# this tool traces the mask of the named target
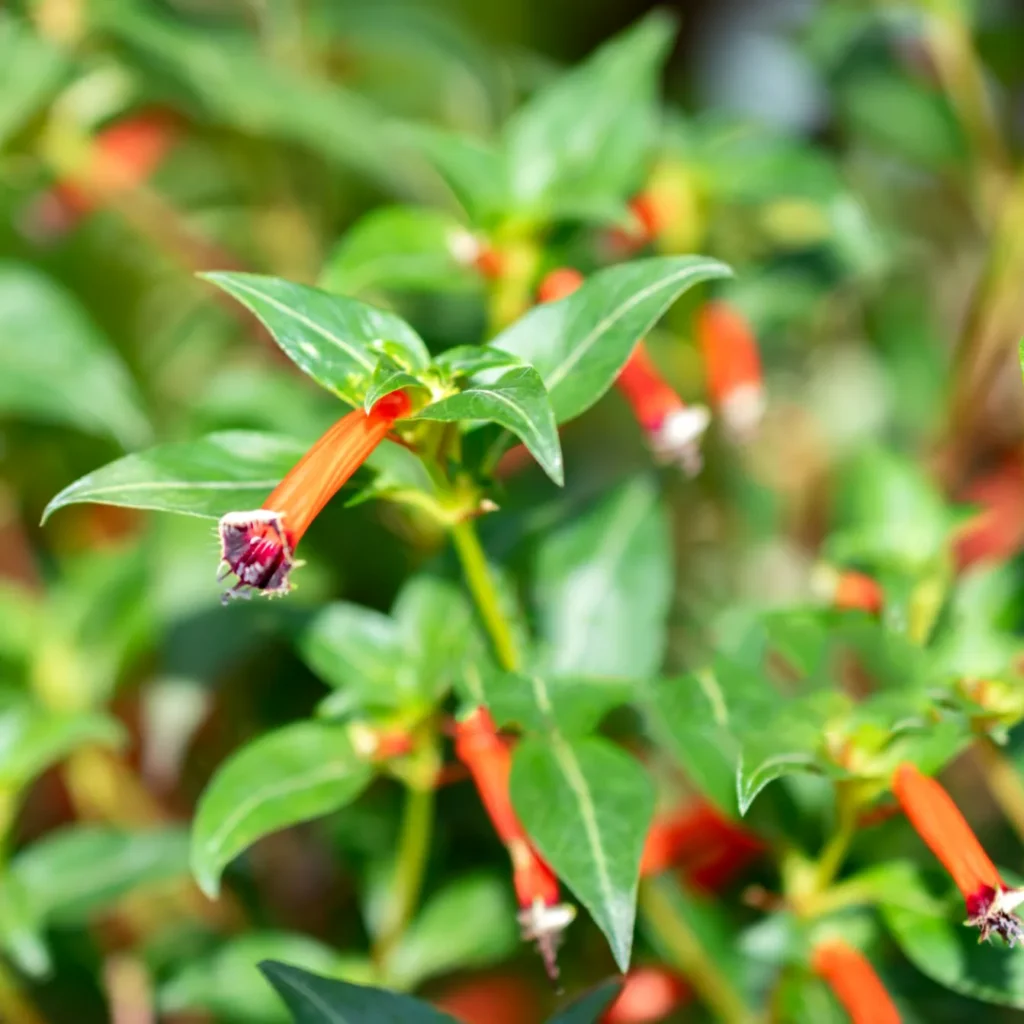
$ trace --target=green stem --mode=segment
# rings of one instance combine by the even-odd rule
[[[469,588],[494,647],[499,662],[507,671],[515,671],[520,667],[521,661],[519,650],[511,627],[502,607],[496,584],[472,521],[465,520],[454,525],[451,531],[454,544]]]
[[[841,868],[856,832],[859,808],[855,793],[851,786],[839,783],[837,787],[837,807],[838,819],[836,832],[825,846],[817,863],[817,891],[820,893],[829,887]]]
[[[418,904],[429,852],[432,832],[434,804],[434,786],[429,783],[424,785],[417,783],[409,784],[403,815],[391,899],[386,917],[374,947],[373,956],[386,980],[388,961],[402,938]]]
[[[730,1024],[750,1024],[754,1016],[713,957],[705,950],[689,925],[673,907],[671,901],[654,880],[640,882],[639,907],[649,925],[675,964],[686,977],[704,1003],[720,1021]]]

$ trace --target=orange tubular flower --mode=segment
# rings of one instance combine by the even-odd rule
[[[697,337],[704,358],[709,391],[713,405],[720,411],[727,428],[737,440],[747,439],[763,417],[765,405],[760,356],[756,340],[748,323],[735,309],[722,301],[707,303],[700,311],[697,321]]]
[[[631,407],[637,420],[647,436],[650,448],[658,461],[675,463],[690,475],[698,473],[702,464],[700,441],[710,421],[709,411],[702,405],[687,406],[671,386],[661,375],[641,341],[634,350],[616,381],[616,385]]]
[[[880,585],[871,576],[851,570],[839,570],[827,565],[821,565],[815,572],[812,582],[813,587],[823,600],[840,610],[859,610],[874,615],[881,614],[884,602],[884,593]]]
[[[583,284],[584,278],[580,271],[567,267],[561,267],[550,272],[542,279],[537,291],[537,299],[539,303],[548,303],[558,301],[572,294]]]
[[[954,553],[958,571],[962,571],[979,562],[998,563],[1011,559],[1024,545],[1024,465],[1019,454],[1014,454],[1005,460],[993,471],[974,480],[960,496],[962,500],[980,506],[979,512],[957,530],[954,545]]]
[[[306,453],[271,493],[260,509],[227,513],[219,522],[223,569],[221,579],[233,572],[238,581],[224,596],[225,601],[234,596],[250,596],[254,590],[270,596],[287,594],[291,587],[289,576],[295,566],[294,551],[299,541],[317,515],[384,439],[396,420],[410,413],[410,401],[402,391],[383,397],[367,414],[361,409],[354,410],[335,423]]]
[[[106,195],[136,187],[144,183],[153,175],[177,140],[178,129],[174,121],[163,113],[150,111],[124,118],[97,133],[94,139],[92,155],[86,167],[75,178],[60,181],[52,190],[39,197],[29,215],[33,227],[45,235],[57,235],[71,229],[75,223],[102,203]]]
[[[557,878],[532,846],[512,806],[509,790],[511,763],[511,747],[498,733],[494,722],[486,708],[478,707],[456,725],[455,753],[470,772],[489,817],[512,862],[514,887],[521,910],[518,918],[524,940],[536,942],[550,976],[557,977],[556,951],[563,931],[575,916],[575,907],[559,903],[560,892]]]
[[[601,1024],[652,1024],[663,1019],[690,1000],[691,992],[684,979],[665,967],[657,965],[636,967],[626,976],[623,989],[601,1020]]]
[[[1024,901],[1024,890],[1011,889],[1005,886],[997,870],[952,799],[938,782],[922,774],[913,764],[905,762],[898,767],[893,780],[893,791],[913,827],[949,873],[965,899],[968,916],[966,924],[980,928],[980,941],[988,940],[994,931],[1012,947],[1024,934],[1020,920],[1012,911]]]
[[[812,970],[823,979],[849,1014],[852,1024],[900,1024],[900,1014],[869,961],[858,951],[840,941],[830,941],[817,946],[812,959]]]

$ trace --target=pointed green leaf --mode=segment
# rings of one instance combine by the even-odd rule
[[[399,988],[414,989],[428,978],[455,971],[486,966],[511,956],[521,944],[515,921],[516,909],[507,885],[493,876],[466,875],[451,883],[426,902],[417,918],[411,922],[389,961],[388,974],[390,983]]]
[[[170,512],[207,518],[218,518],[229,511],[257,508],[305,451],[305,446],[293,440],[273,435],[242,431],[226,431],[208,435],[195,441],[173,442],[122,458],[87,475],[67,487],[51,500],[44,512],[43,521],[60,508],[75,503],[89,502]]]
[[[240,749],[220,766],[200,799],[192,830],[191,861],[193,874],[203,891],[212,898],[219,890],[221,873],[226,865],[260,837],[288,826],[330,813],[354,800],[370,781],[373,769],[356,755],[345,728],[317,722],[301,722],[270,732]]]
[[[315,673],[326,683],[345,693],[352,707],[395,707],[415,693],[416,675],[412,657],[394,620],[387,615],[354,603],[336,602],[319,611],[300,636],[299,649],[301,656]]]
[[[0,786],[10,790],[17,790],[26,785],[50,766],[62,760],[76,749],[85,745],[120,746],[125,740],[125,731],[116,719],[98,712],[81,712],[73,714],[60,714],[22,702],[0,707]]]
[[[523,366],[508,370],[492,384],[474,384],[460,393],[437,401],[419,410],[413,418],[445,422],[476,421],[497,423],[519,437],[550,478],[561,487],[564,481],[562,454],[557,428],[548,394],[538,372],[533,367]]]
[[[508,123],[504,135],[511,193],[526,208],[542,208],[553,197],[570,197],[578,202],[593,197],[626,198],[639,187],[655,138],[658,120],[657,93],[661,66],[668,54],[675,31],[675,20],[659,10],[607,43],[580,66],[559,76],[554,83],[527,102]]]
[[[290,1024],[291,1016],[275,990],[261,974],[258,964],[269,959],[285,960],[294,967],[354,981],[368,980],[374,975],[370,962],[340,957],[334,950],[304,935],[268,931],[251,933],[229,941],[209,955],[189,963],[172,976],[159,990],[159,1005],[163,1012],[173,1014],[201,1011],[222,1019],[244,1021],[248,1024]]]
[[[559,302],[538,305],[491,342],[537,368],[547,388],[558,424],[576,417],[595,403],[611,386],[638,341],[645,336],[673,302],[689,288],[701,282],[731,276],[730,268],[716,260],[700,256],[646,258],[604,269],[590,276],[576,292]]]
[[[427,390],[427,386],[421,380],[387,358],[383,356],[375,368],[369,381],[363,403],[364,409],[368,412],[378,400],[394,392],[406,388],[415,388]]]
[[[475,345],[461,345],[444,351],[435,358],[434,365],[446,371],[452,375],[468,377],[488,370],[505,368],[515,365],[521,365],[521,361],[514,355],[489,346]]]
[[[543,857],[588,910],[608,940],[619,969],[627,971],[632,947],[640,858],[654,810],[654,788],[646,772],[633,758],[607,741],[596,738],[568,740],[555,732],[542,738],[525,738],[516,749],[509,788],[517,814]]]
[[[429,359],[425,344],[403,319],[394,314],[351,298],[272,277],[244,273],[216,272],[200,275],[230,294],[254,313],[268,329],[287,356],[319,384],[353,405],[359,404],[378,360],[380,344],[389,342],[398,344],[415,366],[425,366]]]
[[[21,880],[8,869],[0,877],[0,947],[21,970],[33,977],[45,976],[51,969],[50,955],[43,937],[44,924]]]
[[[381,288],[441,290],[471,287],[480,280],[472,268],[472,260],[459,262],[459,244],[475,245],[474,240],[456,218],[445,212],[425,207],[391,206],[373,210],[351,228],[328,259],[318,283],[319,288],[339,294],[357,295]]]
[[[538,554],[535,590],[544,649],[542,662],[550,673],[566,675],[580,674],[607,677],[644,678],[658,671],[663,657],[672,585],[672,555],[667,518],[651,479],[639,477],[619,487],[594,507],[543,538]]]
[[[49,99],[60,86],[68,68],[64,54],[32,29],[29,21],[5,12],[0,12],[0,147],[16,133]]]
[[[74,298],[56,283],[26,265],[0,263],[0,415],[13,415],[64,423],[92,433],[111,436],[127,448],[148,441],[150,429],[134,385],[122,361]]]
[[[281,963],[265,961],[258,965],[292,1012],[294,1024],[458,1024],[453,1018],[412,997],[378,989],[320,977]]]
[[[602,1015],[612,1004],[622,990],[623,982],[612,978],[576,999],[549,1019],[548,1024],[595,1024],[602,1019]]]
[[[104,826],[75,825],[51,834],[22,850],[11,862],[10,873],[18,879],[39,919],[52,924],[79,925],[112,906],[123,897],[142,887],[188,877],[188,835],[183,829],[169,827],[128,832]]]

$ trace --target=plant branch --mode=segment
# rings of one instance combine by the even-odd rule
[[[21,991],[16,980],[11,974],[4,963],[0,960],[0,1019],[8,1024],[47,1024]]]

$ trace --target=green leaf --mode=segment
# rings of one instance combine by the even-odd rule
[[[400,139],[423,155],[436,169],[474,225],[486,227],[491,225],[498,216],[509,211],[511,205],[508,193],[505,169],[501,154],[487,143],[463,134],[448,131],[424,124],[403,126],[399,132]]]
[[[514,365],[522,365],[518,357],[489,346],[473,345],[461,345],[446,350],[435,358],[434,365],[454,376],[468,377],[489,370],[505,368]]]
[[[297,143],[344,167],[351,168],[393,188],[409,188],[409,177],[390,140],[381,112],[367,100],[328,81],[304,73],[301,64],[274,61],[251,37],[214,30],[209,24],[190,29],[181,20],[152,14],[144,4],[98,4],[89,17],[130,48],[143,77],[152,76],[156,70],[199,103],[209,118],[248,134]]]
[[[65,505],[87,502],[154,510],[215,519],[231,511],[257,508],[304,453],[306,447],[295,441],[274,435],[243,431],[224,431],[192,441],[167,443],[117,460],[70,484],[50,501],[44,512],[43,521]]]
[[[538,372],[533,367],[523,366],[508,370],[492,384],[477,383],[457,394],[432,403],[421,409],[411,418],[445,422],[476,421],[496,423],[515,434],[525,445],[551,479],[560,486],[564,483],[563,460],[558,432],[549,396]]]
[[[73,297],[55,282],[27,266],[0,262],[0,415],[14,415],[68,424],[91,433],[110,436],[128,448],[147,442],[151,432],[135,387],[119,356]]]
[[[362,405],[368,413],[377,401],[389,394],[404,388],[418,388],[429,392],[429,386],[420,379],[409,372],[406,368],[387,356],[382,355],[371,376]]]
[[[824,756],[825,730],[829,722],[849,711],[852,701],[842,693],[820,692],[783,703],[773,712],[745,716],[739,727],[742,746],[740,759],[737,768],[737,801],[741,815],[745,815],[757,795],[771,782],[785,775],[797,772],[821,772],[831,767]]]
[[[577,291],[562,301],[536,306],[491,342],[537,368],[547,388],[558,424],[576,417],[595,403],[611,386],[639,340],[644,337],[678,297],[697,283],[731,276],[728,266],[703,256],[653,257],[610,267],[591,275]]]
[[[33,977],[45,976],[51,969],[51,958],[42,934],[44,925],[23,884],[9,869],[0,876],[0,947],[22,971]]]
[[[486,705],[499,727],[514,725],[529,731],[543,732],[554,729],[568,735],[585,735],[593,731],[612,708],[629,703],[632,688],[620,680],[592,677],[550,677],[524,673],[507,673],[496,669],[479,673]],[[473,702],[473,694],[466,693],[467,700]]]
[[[604,739],[592,738],[569,740],[554,732],[541,739],[527,737],[516,748],[509,787],[517,814],[541,854],[587,909],[608,940],[617,964],[624,973],[628,969],[632,945],[640,859],[655,805],[654,788],[646,772],[634,759]]]
[[[326,979],[274,961],[265,961],[258,966],[291,1010],[295,1024],[458,1024],[453,1018],[416,999],[376,988],[353,985],[346,982]]]
[[[216,272],[200,275],[230,294],[254,313],[267,328],[288,357],[319,384],[353,405],[359,405],[380,354],[379,346],[384,342],[396,343],[416,367],[426,366],[429,356],[423,341],[403,319],[394,314],[354,299],[272,277],[242,273]]]
[[[870,571],[890,571],[919,575],[943,556],[954,519],[939,493],[920,467],[906,459],[881,448],[869,448],[860,452],[843,473],[837,504],[839,528],[827,542],[827,551],[837,562],[860,565]]]
[[[908,908],[889,905],[883,907],[883,920],[905,956],[924,974],[939,984],[958,993],[989,1003],[1024,1009],[1024,949],[1018,947],[1013,949],[997,944],[978,944],[976,930],[962,925],[963,907],[959,905],[959,921],[947,917],[927,914]]]
[[[389,982],[397,988],[414,989],[428,978],[455,971],[481,967],[504,960],[516,951],[520,941],[515,922],[516,909],[507,886],[493,876],[466,875],[450,884],[427,901],[419,915],[409,926],[388,962]]]
[[[646,711],[645,722],[651,734],[675,759],[702,793],[730,816],[736,813],[736,770],[740,753],[739,742],[729,729],[729,709],[726,696],[712,672],[705,671],[675,678],[657,680],[644,687],[641,701]]]
[[[675,20],[659,10],[607,43],[580,66],[559,76],[553,83],[526,103],[508,122],[504,135],[510,189],[515,201],[528,209],[540,209],[557,196],[578,201],[594,198],[625,198],[640,185],[658,127],[658,77],[675,33]]]
[[[381,288],[436,291],[471,287],[480,279],[471,269],[472,260],[461,262],[458,258],[460,240],[475,245],[474,240],[456,218],[444,212],[424,207],[393,206],[379,208],[366,215],[351,228],[328,259],[318,283],[319,288],[339,294],[357,295]]]
[[[541,661],[546,671],[552,674],[644,678],[657,671],[663,658],[673,574],[671,546],[667,519],[652,481],[641,476],[615,489],[596,506],[543,538],[538,552],[535,591],[544,650]]]
[[[623,985],[621,981],[614,979],[605,982],[575,1000],[548,1020],[548,1024],[594,1024],[601,1019],[601,1015],[607,1010],[622,991]]]
[[[201,889],[212,898],[218,893],[222,870],[231,860],[259,838],[294,824],[324,815],[353,801],[371,780],[372,768],[355,754],[345,728],[317,722],[300,722],[269,733],[241,748],[220,766],[200,799],[192,829],[191,868]]]
[[[33,31],[28,22],[5,12],[0,15],[0,147],[46,104],[60,86],[67,70],[67,62],[62,52]]]
[[[25,786],[50,766],[62,760],[79,747],[90,745],[117,747],[125,741],[125,731],[116,719],[98,712],[83,712],[72,714],[60,714],[19,701],[0,708],[0,784],[3,788],[17,790]]]
[[[49,924],[78,926],[140,888],[186,878],[188,874],[188,835],[183,829],[169,827],[127,832],[104,826],[76,825],[51,834],[20,852],[11,862],[10,871],[23,888],[36,917]]]
[[[353,707],[396,707],[416,693],[416,675],[414,662],[395,621],[387,615],[356,604],[338,602],[325,606],[303,631],[299,641],[300,654],[313,671],[325,682],[349,695]]]
[[[254,1024],[288,1024],[291,1016],[274,989],[259,971],[259,963],[273,959],[285,960],[294,967],[355,981],[366,981],[373,977],[373,967],[368,961],[344,958],[328,947],[304,935],[270,931],[251,933],[229,941],[211,955],[188,964],[163,985],[158,995],[161,1011],[172,1015],[192,1011],[204,1011],[217,1017]]]

